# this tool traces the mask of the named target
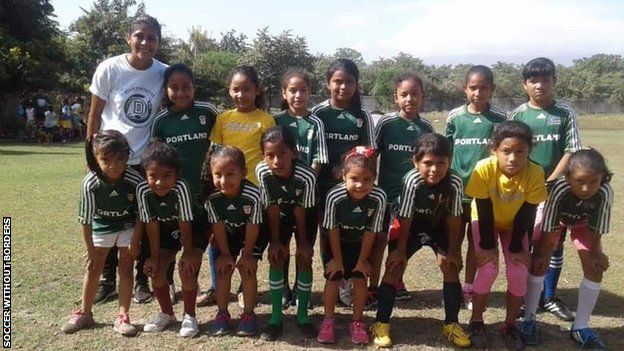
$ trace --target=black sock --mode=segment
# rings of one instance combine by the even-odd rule
[[[396,291],[396,287],[393,285],[385,283],[381,283],[378,289],[378,309],[376,319],[377,322],[385,323],[389,323],[391,315],[394,306]]]
[[[461,284],[458,282],[452,282],[448,283],[446,281],[443,285],[443,292],[445,315],[445,324],[452,323],[458,323],[458,315],[461,305],[462,299],[461,288]]]

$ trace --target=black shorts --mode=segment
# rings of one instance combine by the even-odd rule
[[[280,233],[280,242],[285,245],[289,243],[292,237],[297,235],[296,221],[295,220],[294,215],[285,216],[280,213],[280,223],[279,227]],[[318,228],[318,220],[316,207],[311,207],[313,208],[304,209],[305,213],[305,230],[308,243],[313,247],[316,239],[316,235]],[[264,217],[268,228],[268,217]],[[269,242],[271,236],[269,231]]]
[[[385,233],[389,234],[390,230],[390,226],[392,219],[396,217],[393,211],[393,204],[387,204],[383,218],[382,229]],[[386,237],[389,238],[389,236]]]
[[[461,217],[462,223],[462,238],[463,236],[464,228],[467,236],[472,236],[472,227],[471,222],[472,224],[471,213],[471,204],[470,202],[468,203],[462,203],[462,213]]]
[[[196,248],[204,252],[208,245],[209,225],[207,219],[207,213],[204,211],[196,213],[193,221],[191,222],[192,226],[192,247]],[[182,247],[182,236],[177,224],[174,226],[159,222],[160,232],[160,249],[165,249],[175,251],[180,251]]]
[[[330,279],[328,275],[324,273],[324,278],[333,281],[344,279],[357,278],[365,279],[365,276],[360,272],[353,272],[353,270],[357,264],[361,249],[361,242],[351,241],[346,241],[340,240],[340,246],[343,262],[344,274],[336,274]],[[323,246],[325,246],[322,254],[323,264],[325,268],[333,257],[329,241],[327,236],[323,236]]]
[[[436,254],[439,252],[448,252],[448,235],[444,221],[438,226],[434,227],[429,223],[417,221],[412,221],[407,242],[406,253],[406,257],[409,259],[419,250],[424,246],[429,246]],[[398,243],[398,239],[389,241],[388,246],[388,251],[390,252],[397,248]],[[400,225],[396,223],[392,230],[400,230]]]
[[[240,255],[242,250],[244,249],[246,232],[245,227],[239,228],[231,228],[226,226],[226,232],[228,243],[228,247],[231,255],[234,259]],[[252,252],[253,257],[261,261],[263,253],[267,246],[268,242],[267,238],[268,228],[266,222],[260,223],[258,238]],[[219,257],[221,253],[216,242],[215,243],[215,248],[217,249],[215,253],[215,260]]]

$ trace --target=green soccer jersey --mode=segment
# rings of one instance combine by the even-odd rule
[[[331,106],[329,99],[313,107],[312,112],[322,121],[328,153],[328,165],[322,168],[319,174],[318,179],[319,190],[322,196],[326,194],[328,190],[339,182],[333,175],[333,168],[340,164],[342,155],[354,147],[360,145],[375,147],[373,124],[372,119],[367,111],[363,109],[355,113],[350,110],[337,109]]]
[[[377,123],[375,127],[375,139],[379,155],[379,169],[378,184],[387,194],[388,203],[393,204],[399,195],[401,190],[401,181],[404,175],[414,167],[412,160],[416,141],[422,134],[434,132],[432,123],[428,120],[419,116],[413,120],[406,119],[400,116],[396,111],[395,113],[384,115]]]
[[[471,174],[477,162],[482,159],[490,156],[488,146],[495,126],[500,123],[506,120],[506,112],[490,105],[482,113],[474,114],[469,112],[466,104],[454,109],[450,112],[446,122],[445,133],[446,138],[450,141],[453,146],[453,157],[451,167],[462,179],[464,186],[467,185]],[[464,194],[463,202],[469,203],[472,200]]]
[[[327,146],[325,140],[325,136],[323,124],[319,118],[310,113],[306,116],[299,116],[295,117],[291,116],[288,109],[274,116],[277,125],[285,128],[289,130],[295,138],[299,157],[300,160],[310,167],[313,163],[320,164],[328,164]]]
[[[328,192],[323,221],[323,228],[328,230],[332,229],[339,228],[341,241],[359,242],[366,231],[373,233],[377,233],[381,231],[386,203],[386,196],[384,191],[378,186],[374,186],[370,194],[358,201],[354,201],[348,194],[345,183],[343,182],[335,186]]]
[[[144,181],[137,186],[137,195],[140,218],[142,222],[147,223],[154,221],[160,222],[170,228],[178,228],[178,221],[192,221],[193,217],[192,204],[189,184],[182,179],[178,179],[175,184],[172,190],[163,196],[159,196],[149,188],[147,181]]]
[[[542,230],[545,232],[550,232],[558,228],[560,224],[567,225],[572,225],[582,223],[587,223],[589,229],[598,234],[604,234],[609,232],[611,210],[614,196],[613,191],[609,183],[602,184],[597,193],[589,199],[583,200],[576,197],[573,193],[570,186],[564,178],[560,178],[553,186],[545,205],[544,216],[542,223]]]
[[[262,209],[259,189],[254,184],[247,180],[241,181],[241,192],[237,197],[230,198],[220,193],[218,190],[209,196],[205,203],[205,208],[208,214],[208,223],[214,223],[223,222],[226,227],[235,231],[242,229],[248,224],[258,224],[262,223]]]
[[[528,102],[521,105],[510,113],[510,119],[521,121],[527,124],[533,132],[534,142],[530,158],[544,168],[546,179],[550,176],[565,153],[571,153],[577,150],[581,147],[578,124],[576,114],[571,108],[557,101],[553,101],[551,105],[544,109],[534,108],[529,106]]]
[[[95,173],[89,172],[83,179],[79,204],[78,218],[80,223],[84,225],[91,225],[93,234],[99,235],[112,233],[124,230],[130,227],[134,226],[137,212],[137,204],[135,194],[137,186],[143,180],[140,174],[136,171],[128,167],[120,180],[114,183],[107,183],[98,178]]]
[[[398,216],[404,218],[413,218],[413,220],[424,222],[436,222],[444,216],[460,216],[462,213],[462,198],[463,190],[461,178],[458,174],[452,171],[437,185],[432,187],[427,185],[417,169],[412,169],[403,177],[401,194],[398,203]]]
[[[195,101],[193,107],[184,111],[175,111],[168,108],[157,114],[154,121],[151,134],[153,138],[160,140],[174,147],[179,153],[181,169],[181,177],[188,182],[196,206],[201,207],[200,198],[201,187],[200,183],[203,161],[210,144],[209,137],[219,111],[213,105],[208,103]]]
[[[265,162],[261,161],[256,168],[256,174],[259,181],[259,187],[262,203],[265,208],[276,205],[280,207],[280,212],[286,216],[292,216],[295,207],[310,208],[316,204],[315,193],[316,174],[313,169],[297,160],[293,164],[293,173],[290,178],[286,179],[279,178],[272,173]]]

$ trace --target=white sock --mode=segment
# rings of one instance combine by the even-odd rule
[[[527,282],[527,292],[525,296],[525,309],[524,320],[535,320],[535,316],[537,310],[545,276],[536,276],[529,274]]]
[[[572,329],[579,329],[588,328],[589,320],[595,306],[600,291],[601,283],[589,281],[587,278],[583,278],[580,285],[578,296],[578,302],[575,320]]]

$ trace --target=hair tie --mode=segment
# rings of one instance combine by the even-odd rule
[[[377,156],[376,155],[375,149],[365,146],[356,146],[349,152],[345,158],[345,160],[351,157],[358,155],[360,155],[368,159],[373,159]]]

